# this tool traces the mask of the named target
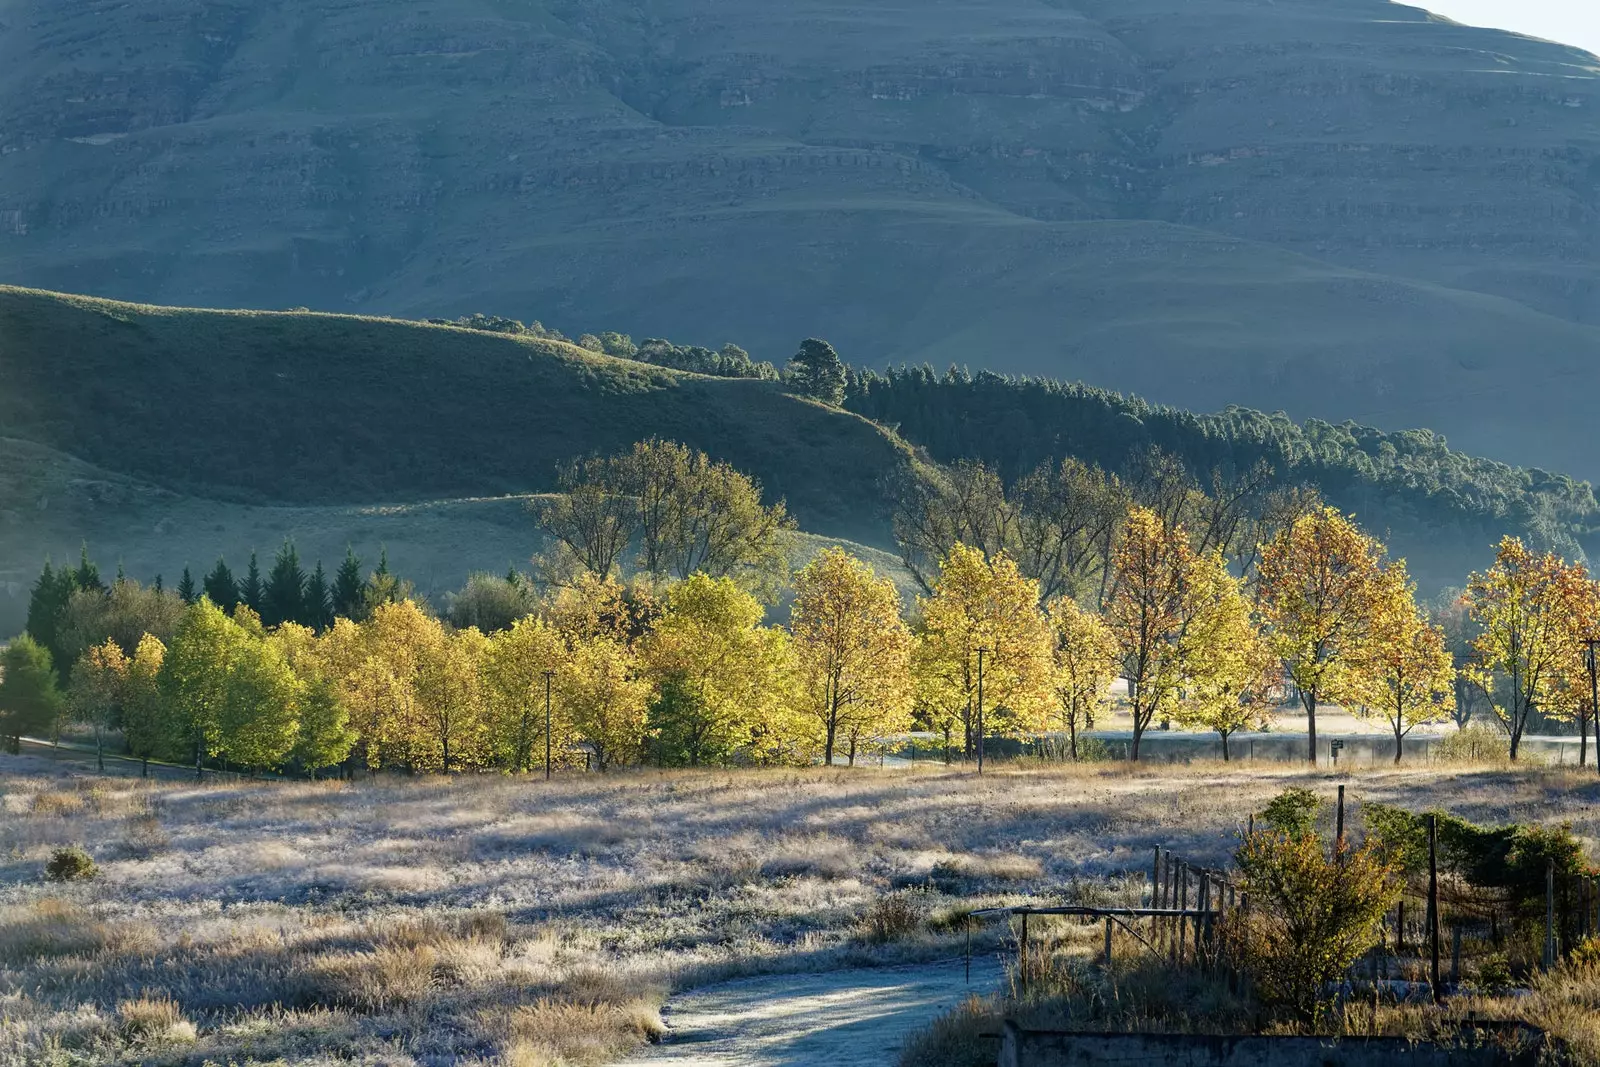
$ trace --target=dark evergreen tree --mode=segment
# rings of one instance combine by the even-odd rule
[[[302,613],[297,621],[320,632],[331,626],[333,621],[333,613],[329,587],[323,566],[319,560],[306,585]]]
[[[223,559],[219,558],[215,567],[205,578],[203,584],[204,595],[227,614],[231,615],[239,602],[238,587],[233,575]]]
[[[57,650],[61,616],[72,594],[77,588],[76,575],[69,569],[55,570],[47,560],[39,578],[31,592],[25,630],[46,650]]]
[[[77,588],[87,591],[105,591],[106,587],[101,580],[97,565],[90,561],[87,552],[86,541],[81,548],[81,562],[75,576],[75,581]]]
[[[811,337],[802,342],[799,350],[787,365],[786,376],[793,388],[800,393],[834,405],[840,404],[844,400],[846,380],[846,367],[830,343]]]
[[[187,604],[193,603],[196,598],[196,588],[189,569],[186,565],[176,593]]]
[[[158,594],[164,592],[163,576],[158,573],[155,577],[152,586],[153,590]]]
[[[306,575],[300,564],[297,551],[291,540],[286,539],[278,551],[262,592],[260,612],[264,626],[276,626],[286,622],[302,622],[305,611],[305,595]]]
[[[347,546],[347,553],[336,573],[331,593],[332,607],[335,616],[360,621],[364,616],[364,584],[361,571],[361,560],[355,556],[352,546]]]
[[[257,554],[252,550],[246,577],[239,585],[238,596],[239,601],[259,614],[261,610],[264,593],[264,584],[259,570]]]

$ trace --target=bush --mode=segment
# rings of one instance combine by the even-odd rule
[[[1331,857],[1325,844],[1316,833],[1259,832],[1249,836],[1236,854],[1243,889],[1252,905],[1225,933],[1229,945],[1254,977],[1264,1004],[1287,1010],[1298,1021],[1315,1029],[1330,1005],[1327,989],[1376,942],[1384,915],[1399,897],[1402,885],[1398,870],[1372,842]]]
[[[1316,794],[1308,789],[1295,787],[1285,790],[1272,800],[1260,815],[1269,827],[1291,837],[1301,837],[1313,834],[1322,802]]]
[[[1437,739],[1429,749],[1429,757],[1436,762],[1455,763],[1493,763],[1504,762],[1509,759],[1509,738],[1503,731],[1486,725],[1470,725],[1465,728]]]
[[[860,923],[860,938],[865,941],[880,944],[901,940],[919,931],[923,925],[922,912],[909,893],[903,891],[882,896],[871,905],[863,916]]]
[[[87,852],[75,845],[56,850],[46,865],[45,874],[49,880],[58,882],[91,880],[98,875],[99,869]]]

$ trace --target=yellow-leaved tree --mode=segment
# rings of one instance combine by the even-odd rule
[[[576,637],[570,646],[559,680],[561,699],[576,735],[590,747],[596,770],[635,763],[641,755],[653,686],[642,676],[634,649],[614,636],[600,633]]]
[[[164,753],[171,739],[166,720],[166,708],[158,683],[166,649],[165,645],[153,635],[147,634],[139,641],[134,655],[128,662],[120,694],[121,718],[124,740],[130,754],[141,760],[141,775],[148,778],[148,761]]]
[[[452,633],[436,620],[431,620],[430,639],[422,646],[416,679],[420,729],[411,739],[409,764],[416,770],[449,773],[454,769],[477,767],[487,764],[490,750],[480,671],[488,640],[474,626]]]
[[[981,730],[1007,732],[1042,730],[1054,700],[1054,631],[1039,604],[1039,583],[1023,576],[1014,561],[1003,552],[988,560],[982,551],[957,543],[943,560],[930,597],[917,599],[921,622],[914,657],[918,698],[933,727],[948,732],[957,721],[963,728],[965,753],[972,754]],[[980,649],[982,664],[982,703],[979,699]]]
[[[104,773],[103,734],[114,725],[125,684],[129,660],[115,640],[107,639],[104,643],[90,648],[81,656],[73,670],[67,695],[69,706],[75,718],[92,726],[94,730],[98,771]]]
[[[643,661],[657,689],[648,724],[656,757],[661,763],[697,766],[727,762],[739,751],[749,751],[760,740],[771,746],[792,732],[784,720],[793,713],[788,686],[791,650],[784,631],[761,626],[764,611],[760,602],[731,578],[695,574],[667,589],[663,611],[641,643]]]
[[[1551,553],[1535,554],[1519,538],[1505,537],[1498,546],[1494,565],[1487,571],[1470,576],[1467,597],[1470,614],[1481,629],[1473,641],[1474,662],[1467,671],[1489,696],[1489,707],[1509,737],[1509,757],[1515,761],[1530,717],[1535,708],[1555,718],[1569,717],[1575,707],[1572,680],[1580,671],[1585,641],[1595,630],[1595,598],[1584,566],[1568,563]]]
[[[1053,685],[1059,719],[1068,732],[1071,759],[1079,758],[1078,737],[1080,730],[1093,729],[1095,717],[1108,698],[1110,686],[1117,676],[1121,658],[1115,636],[1102,617],[1082,609],[1071,597],[1062,597],[1051,603],[1047,612],[1055,634],[1054,680]]]
[[[1317,757],[1316,714],[1320,702],[1356,706],[1371,688],[1373,663],[1371,650],[1383,587],[1381,568],[1384,547],[1334,508],[1324,508],[1296,519],[1262,547],[1258,575],[1259,606],[1268,642],[1300,696],[1308,717],[1308,760],[1314,763]]]
[[[1271,717],[1271,689],[1277,675],[1275,658],[1259,634],[1244,596],[1241,581],[1230,574],[1219,548],[1193,559],[1185,597],[1188,618],[1179,640],[1185,691],[1173,709],[1173,718],[1185,726],[1213,731],[1220,736],[1224,761],[1230,759],[1229,739],[1236,731],[1263,728]]]
[[[1172,714],[1186,679],[1184,633],[1194,614],[1193,588],[1197,557],[1182,526],[1170,525],[1150,509],[1137,506],[1130,509],[1113,552],[1112,584],[1105,616],[1120,651],[1122,675],[1128,681],[1128,701],[1134,735],[1129,758],[1138,760],[1143,735],[1160,714]]]
[[[881,736],[907,729],[911,699],[910,664],[911,634],[901,617],[902,600],[892,581],[877,576],[868,565],[835,546],[822,552],[795,576],[791,622],[801,709],[820,731],[824,765],[832,765],[837,741]]]
[[[1395,764],[1402,761],[1404,738],[1418,725],[1449,721],[1455,708],[1455,667],[1443,630],[1429,622],[1416,603],[1415,590],[1402,559],[1384,568],[1381,594],[1377,602],[1368,695],[1355,711],[1368,718],[1383,717],[1395,739]]]
[[[575,738],[572,717],[553,682],[566,668],[569,653],[561,634],[544,620],[530,616],[491,636],[482,661],[486,707],[493,743],[499,764],[517,773],[528,772],[536,762],[542,764],[547,746],[553,766],[569,763]]]

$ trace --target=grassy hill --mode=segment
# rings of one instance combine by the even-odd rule
[[[451,317],[477,311],[540,319],[571,334],[605,328],[708,344],[737,340],[759,358],[782,361],[801,337],[823,333],[858,365],[929,361],[1078,379],[1197,411],[1235,404],[1395,429],[1427,424],[1471,451],[1596,477],[1587,406],[1600,368],[1600,59],[1556,44],[1454,25],[1387,0],[994,0],[981,4],[657,1],[473,0],[160,0],[122,7],[5,0],[0,10],[0,256],[5,281],[161,303]]]
[[[498,496],[552,488],[557,463],[589,453],[619,450],[650,435],[679,440],[737,465],[760,479],[772,497],[784,497],[803,526],[821,533],[882,542],[888,534],[879,488],[880,479],[911,458],[908,446],[866,419],[784,394],[774,383],[704,377],[590,353],[570,344],[403,321],[316,314],[202,311],[144,306],[0,287],[0,424],[7,436],[42,445],[103,468],[185,495],[252,504],[321,505]]]
[[[348,542],[370,557],[387,544],[394,564],[434,596],[459,586],[468,571],[520,564],[540,546],[525,508],[528,495],[553,489],[557,464],[590,452],[618,450],[651,435],[684,441],[759,477],[771,497],[783,496],[813,542],[842,538],[874,550],[892,549],[883,480],[915,462],[914,445],[941,462],[974,455],[1015,475],[1052,456],[1074,455],[1116,471],[1152,444],[1177,453],[1198,470],[1266,459],[1286,482],[1313,484],[1391,542],[1429,588],[1458,583],[1503,532],[1518,533],[1569,552],[1591,532],[1597,508],[1586,483],[1462,454],[1428,431],[1388,434],[1355,425],[1305,424],[1241,409],[1201,416],[1082,386],[922,372],[857,378],[850,413],[787,395],[778,383],[702,376],[603,355],[560,341],[398,320],[321,314],[178,310],[0,286],[0,591],[0,630],[16,611],[45,553],[67,559],[85,539],[105,563],[120,559],[132,575],[176,577],[184,565],[203,570],[222,552],[240,566],[251,548],[267,555],[292,536],[307,559],[335,560]]]

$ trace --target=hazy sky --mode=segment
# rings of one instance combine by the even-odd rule
[[[1600,0],[1405,0],[1411,6],[1418,6],[1466,24],[1500,28],[1580,46],[1592,52],[1600,53]]]

